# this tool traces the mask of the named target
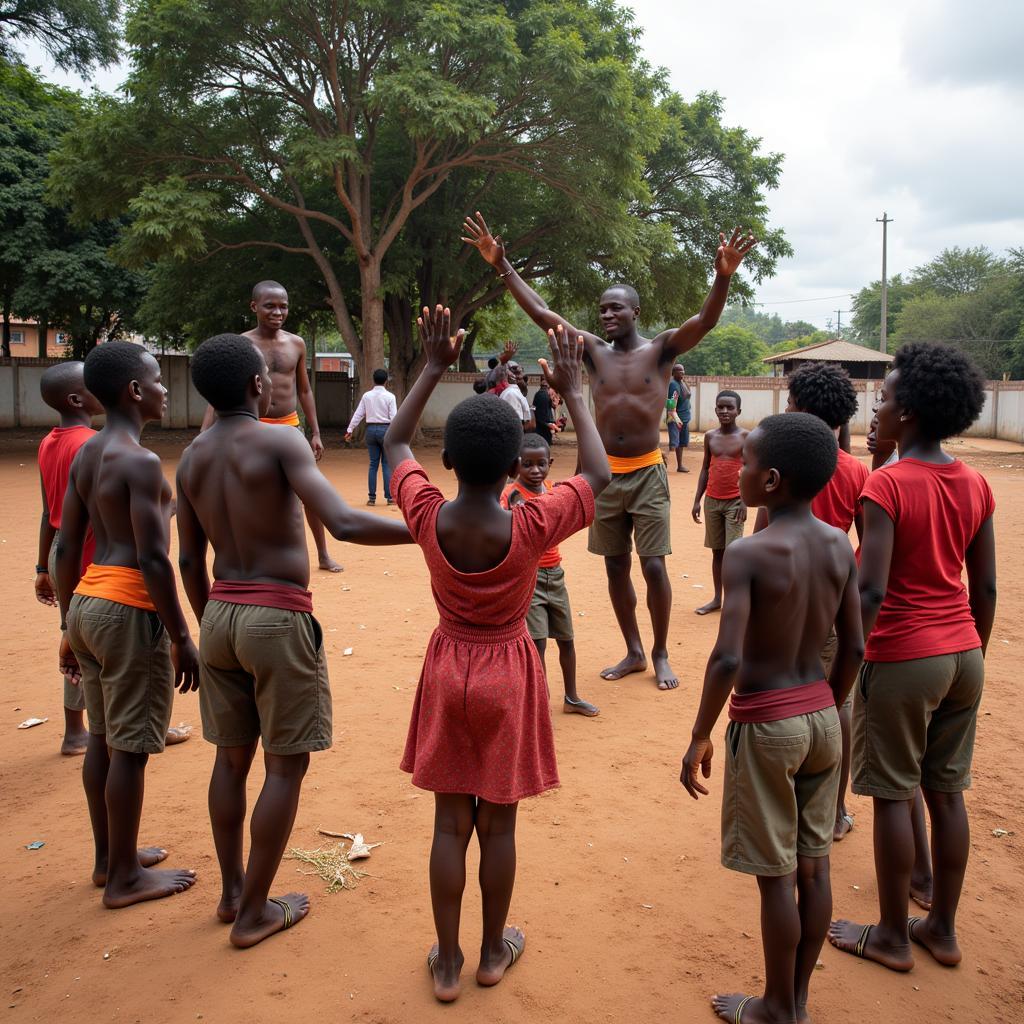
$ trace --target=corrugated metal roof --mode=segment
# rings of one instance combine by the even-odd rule
[[[893,358],[892,354],[887,354],[842,340],[834,340],[776,354],[765,358],[764,363],[775,363],[793,359],[829,362],[852,362],[891,363]]]

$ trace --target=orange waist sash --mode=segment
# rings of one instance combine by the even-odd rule
[[[110,565],[98,565],[94,563],[89,565],[81,579],[75,593],[83,596],[99,598],[148,611],[156,611],[140,570],[122,566]]]
[[[617,475],[630,473],[640,469],[646,468],[663,462],[662,454],[659,448],[643,455],[631,457],[621,457],[608,454],[607,458],[612,474]]]
[[[283,425],[297,427],[301,425],[297,411],[293,411],[289,414],[282,417],[261,417],[260,422],[273,425]]]

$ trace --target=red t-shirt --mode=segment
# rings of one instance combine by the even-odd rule
[[[820,520],[847,533],[852,525],[859,506],[859,499],[870,472],[858,459],[839,448],[836,469],[829,482],[813,500],[811,506],[813,515]]]
[[[526,501],[538,499],[541,495],[527,489],[517,480],[508,485],[503,492],[500,500],[503,508],[509,508],[509,497],[513,491],[517,491]],[[556,546],[545,551],[538,562],[538,568],[551,568],[559,566],[561,562],[559,548]],[[545,479],[544,486],[546,492],[550,492],[552,488],[549,482]]]
[[[68,483],[71,465],[80,447],[96,434],[91,427],[79,426],[66,428],[56,427],[41,442],[38,451],[38,462],[49,514],[49,524],[56,529],[60,528],[63,502]],[[93,561],[95,542],[91,528],[88,528],[83,547],[83,569]]]
[[[896,662],[972,650],[982,645],[969,607],[968,592],[962,581],[965,553],[981,527],[994,513],[994,498],[987,482],[978,472],[959,461],[934,465],[910,457],[870,474],[861,499],[876,502],[895,523],[894,543],[886,594],[875,625],[866,643],[865,661]]]

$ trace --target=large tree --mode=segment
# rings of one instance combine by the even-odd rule
[[[18,63],[20,59],[18,44],[26,38],[33,38],[39,42],[58,67],[88,78],[96,64],[105,67],[116,63],[119,51],[118,23],[121,0],[0,0],[0,62],[10,64]]]
[[[411,327],[418,302],[441,297],[472,330],[474,314],[501,296],[500,284],[456,240],[463,215],[481,205],[504,229],[511,257],[528,277],[546,277],[551,288],[592,300],[607,273],[634,277],[652,305],[690,313],[703,287],[717,229],[739,220],[759,231],[764,227],[764,191],[776,184],[780,157],[758,153],[758,140],[720,126],[716,96],[688,105],[664,92],[664,76],[644,64],[631,14],[608,0],[386,0],[311,3],[274,0],[137,0],[125,25],[133,68],[125,99],[101,98],[55,160],[54,189],[86,215],[107,217],[131,210],[132,230],[122,256],[142,260],[162,252],[208,257],[240,247],[298,255],[314,264],[340,333],[364,375],[383,362],[385,329],[400,386],[416,371],[418,356]],[[769,272],[777,256],[789,251],[780,233],[770,231],[754,274]]]

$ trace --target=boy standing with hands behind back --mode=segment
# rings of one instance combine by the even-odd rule
[[[722,815],[722,862],[727,868],[758,876],[766,979],[764,996],[718,995],[711,1001],[717,1015],[733,1024],[807,1020],[808,983],[829,927],[831,908],[829,862],[841,761],[840,725],[836,709],[849,692],[864,652],[855,558],[845,534],[813,517],[810,501],[830,479],[836,467],[837,441],[826,424],[810,414],[790,413],[766,418],[745,441],[740,486],[745,504],[769,508],[768,528],[733,545],[724,559],[726,598],[718,638],[708,663],[700,706],[679,779],[694,799],[709,792],[698,780],[698,769],[709,779],[713,752],[710,734],[731,692]],[[833,622],[838,638],[836,657],[826,682],[820,652]]]

